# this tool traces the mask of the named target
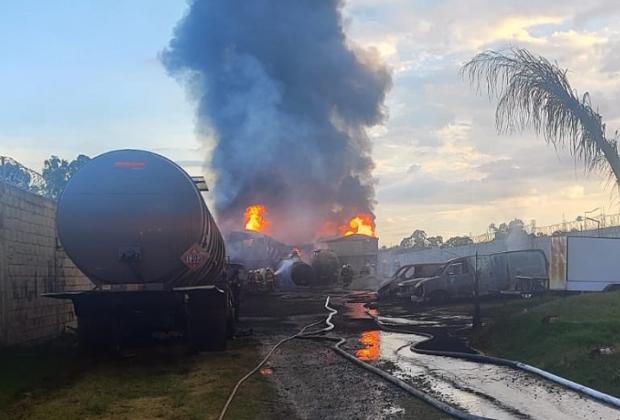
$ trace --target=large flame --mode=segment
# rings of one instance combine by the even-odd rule
[[[344,236],[349,236],[355,234],[360,234],[373,237],[375,236],[375,225],[373,215],[367,214],[362,213],[355,216],[349,220],[348,224],[344,225],[340,227],[340,234]]]
[[[357,358],[363,361],[377,361],[380,356],[380,344],[381,338],[379,330],[371,330],[369,331],[363,331],[358,341],[365,347],[356,350],[355,354]]]
[[[245,229],[248,230],[260,232],[265,232],[271,223],[271,221],[266,218],[267,211],[265,206],[261,204],[254,204],[247,207],[244,214],[245,220]]]

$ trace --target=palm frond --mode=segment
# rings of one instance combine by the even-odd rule
[[[600,115],[594,110],[588,92],[580,97],[570,84],[567,77],[567,72],[543,57],[537,56],[524,49],[510,49],[505,52],[488,50],[477,55],[462,67],[461,73],[480,92],[484,89],[489,97],[498,99],[495,116],[497,129],[501,133],[511,133],[532,127],[536,133],[543,135],[544,139],[555,147],[569,150],[575,157],[583,162],[587,171],[601,170],[608,173],[618,184],[620,180],[620,158],[618,160],[617,141],[605,139],[605,126]],[[617,162],[610,161],[615,156]]]

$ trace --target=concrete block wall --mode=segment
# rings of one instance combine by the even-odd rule
[[[29,193],[0,182],[0,345],[25,344],[44,340],[57,336],[69,326],[75,326],[75,318],[71,304],[64,301],[41,297],[42,293],[93,288],[92,284],[71,262],[62,250],[57,247],[55,224],[55,215],[56,207],[54,202],[34,194]]]

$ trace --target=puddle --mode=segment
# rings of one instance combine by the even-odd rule
[[[405,412],[405,410],[403,408],[399,407],[388,407],[390,408],[385,408],[382,413],[386,416],[388,416],[385,418],[390,418],[390,416],[393,416],[399,414],[404,414]]]
[[[436,313],[428,314],[419,314],[408,316],[395,317],[378,315],[376,318],[378,322],[384,325],[399,326],[434,327],[440,328],[447,327],[466,327],[471,325],[471,316]]]
[[[383,325],[400,326],[440,326],[440,323],[437,321],[432,321],[416,320],[407,318],[378,316],[376,321]]]
[[[460,407],[473,414],[499,419],[522,419],[526,418],[551,420],[580,419],[620,419],[620,412],[612,408],[529,374],[505,367],[478,363],[451,358],[418,354],[411,351],[410,345],[425,340],[424,336],[388,332],[376,330],[364,331],[357,339],[362,347],[355,352],[356,356],[362,360],[374,362],[386,361],[395,366],[392,373],[402,379],[446,402]]]
[[[379,314],[376,309],[367,309],[364,305],[364,303],[354,302],[349,302],[345,304],[346,311],[344,314],[346,317],[352,320],[360,320],[371,319]]]

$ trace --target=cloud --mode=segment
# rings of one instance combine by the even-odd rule
[[[470,46],[477,49],[498,41],[523,42],[533,44],[543,44],[547,42],[544,36],[536,36],[531,33],[531,28],[541,25],[556,25],[562,23],[565,19],[561,16],[509,16],[502,19],[495,25],[490,25],[485,29],[473,32],[469,42]]]
[[[609,134],[620,127],[620,80],[617,76],[620,66],[617,51],[620,44],[620,6],[611,1],[584,2],[580,0],[545,2],[534,0],[499,2],[480,0],[435,2],[419,0],[391,0],[377,4],[368,0],[350,0],[346,9],[351,21],[347,30],[353,40],[363,45],[384,46],[384,57],[394,69],[394,86],[388,98],[390,120],[379,130],[373,129],[373,154],[376,159],[378,227],[384,243],[395,243],[415,228],[425,228],[429,233],[456,234],[483,232],[491,221],[502,221],[514,218],[537,219],[539,225],[560,222],[564,214],[579,214],[580,206],[605,206],[610,213],[618,212],[615,201],[600,176],[585,174],[581,164],[564,151],[556,151],[531,131],[509,135],[498,135],[495,126],[495,103],[477,94],[460,77],[458,72],[461,65],[482,49],[504,47],[511,45],[529,48],[568,69],[571,82],[580,94],[588,91],[608,125]]]

